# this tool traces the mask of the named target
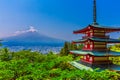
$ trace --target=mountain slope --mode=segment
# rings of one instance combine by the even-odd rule
[[[25,33],[23,33],[15,36],[7,37],[9,38],[4,38],[2,44],[3,42],[3,45],[15,46],[19,46],[23,45],[21,46],[29,45],[27,46],[31,45],[33,46],[36,45],[34,46],[43,45],[47,45],[45,46],[49,45],[47,46],[52,45],[63,45],[64,41],[59,39],[52,38],[38,33],[39,32],[33,31],[35,32],[30,31]]]

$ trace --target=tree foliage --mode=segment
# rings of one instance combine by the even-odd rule
[[[69,54],[70,50],[81,50],[83,46],[82,44],[77,44],[79,45],[68,42],[65,42],[63,47],[60,52],[60,55],[63,56],[67,56]]]
[[[120,52],[120,44],[115,44],[117,45],[110,46],[110,49],[111,51]]]
[[[11,52],[7,49],[0,49],[0,80],[118,80],[120,79],[120,75],[119,74],[115,72],[111,72],[107,70],[100,72],[95,71],[91,72],[92,71],[79,70],[75,68],[69,64],[69,61],[72,61],[72,57],[71,55],[65,56],[60,56],[51,52],[47,54],[42,54],[38,52],[32,52],[29,50],[23,50],[16,52]]]

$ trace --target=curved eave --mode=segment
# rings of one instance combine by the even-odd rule
[[[104,31],[108,32],[106,33],[115,32],[119,32],[120,30],[120,29],[109,29]]]
[[[70,51],[70,54],[81,55],[79,56],[84,56],[88,54],[92,55],[93,53],[92,52],[82,51],[72,50],[74,51]]]
[[[86,41],[72,41],[72,44],[83,43]]]
[[[77,34],[81,33],[84,34],[87,30],[88,32],[88,27],[93,27],[89,25],[88,26],[84,28],[79,30],[73,31],[73,34]]]
[[[89,25],[95,28],[93,29],[98,29],[105,30],[106,34],[107,33],[113,32],[120,31],[120,28],[109,27],[97,25]]]
[[[73,30],[73,34],[77,34],[82,33],[83,34],[87,31],[86,28],[85,29],[74,31]]]
[[[112,43],[120,43],[120,41],[103,41],[97,40],[93,40],[91,41],[101,42]]]
[[[95,41],[103,42],[110,43],[120,43],[120,40],[114,39],[107,39],[95,38],[90,38],[90,40]]]
[[[74,50],[69,52],[72,54],[83,56],[86,55],[90,54],[88,55],[99,56],[112,56],[110,57],[115,56],[120,56],[120,52],[115,52],[111,51],[105,52],[91,51],[92,52],[88,51],[84,51],[80,50],[82,51]]]
[[[120,28],[115,28],[117,29],[113,28],[115,29],[109,28],[99,28],[100,29],[105,31],[107,33],[113,32],[117,32],[120,31]],[[98,29],[98,28],[98,27],[95,28],[94,26],[94,29]]]
[[[83,43],[88,39],[79,39],[81,40],[72,41],[73,44],[82,43]]]
[[[110,39],[106,40],[108,39],[95,38],[89,38],[87,39],[82,39],[84,40],[79,39],[81,40],[72,41],[73,44],[82,43],[83,43],[88,40],[99,42],[114,43],[120,43],[120,40],[114,39]]]
[[[103,30],[107,33],[113,32],[117,32],[120,31],[120,28],[116,28],[108,27],[97,25],[88,25],[88,26],[84,28],[79,30],[73,31],[73,34],[80,34],[78,33],[84,34],[85,32],[90,30],[91,29],[98,29],[96,30],[100,29],[98,30]]]
[[[73,40],[72,44],[77,44],[82,43],[84,42],[74,42]]]

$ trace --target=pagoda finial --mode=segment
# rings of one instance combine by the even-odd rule
[[[94,25],[98,25],[97,21],[97,17],[96,4],[96,0],[94,0],[93,3],[93,23]]]

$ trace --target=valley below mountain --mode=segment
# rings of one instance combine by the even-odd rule
[[[25,49],[25,50],[27,49],[31,49],[33,51],[40,51],[44,53],[46,53],[50,51],[57,52],[59,52],[65,41],[63,40],[58,39],[54,38],[41,34],[36,31],[29,31],[27,32],[13,36],[12,36],[5,38],[1,39],[4,41],[2,41],[3,47],[6,47],[13,51],[16,51]]]

